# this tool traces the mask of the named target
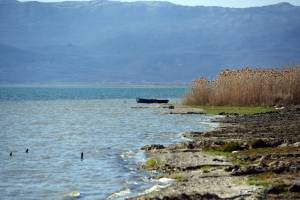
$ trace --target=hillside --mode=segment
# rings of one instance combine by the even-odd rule
[[[284,3],[269,6],[243,9],[196,6],[198,7],[181,6],[165,2],[141,2],[129,3],[113,1],[99,0],[80,2],[46,3],[34,2],[20,2],[12,0],[0,0],[0,83],[66,82],[133,82],[137,83],[154,82],[189,82],[201,75],[212,77],[221,69],[239,66],[280,66],[284,64],[291,64],[300,63],[300,7]]]

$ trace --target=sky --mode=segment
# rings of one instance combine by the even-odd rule
[[[198,5],[211,6],[233,7],[239,7],[241,8],[246,7],[250,7],[261,6],[279,3],[285,1],[283,2],[288,2],[294,5],[296,5],[300,6],[300,0],[168,0],[168,1],[176,4],[185,5],[189,5],[194,6]],[[65,0],[38,0],[36,1],[45,2],[56,2],[67,1]],[[118,0],[121,1],[129,1],[127,2],[140,1],[138,0]],[[18,0],[21,1],[32,1],[30,0]],[[71,0],[74,1],[79,1],[77,0]],[[85,1],[83,0],[78,0],[81,1]],[[163,1],[165,0],[160,0]]]

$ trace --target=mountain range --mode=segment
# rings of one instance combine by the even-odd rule
[[[55,83],[59,82],[108,83],[176,83],[189,82],[201,76],[213,77],[221,70],[228,68],[235,68],[247,66],[256,67],[275,67],[300,63],[300,7],[285,3],[261,7],[243,8],[232,8],[176,5],[168,2],[124,2],[101,0],[52,3],[33,2],[19,2],[15,0],[0,0],[0,83]]]

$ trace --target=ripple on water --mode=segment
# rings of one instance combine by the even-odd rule
[[[208,122],[204,116],[186,116],[160,115],[161,110],[156,108],[150,109],[130,109],[137,105],[133,99],[125,100],[66,100],[46,101],[0,102],[0,116],[6,116],[0,119],[0,127],[6,127],[1,129],[0,152],[0,172],[1,176],[0,189],[0,195],[8,200],[24,198],[33,199],[60,199],[72,191],[80,192],[80,199],[103,199],[112,194],[130,196],[139,193],[156,184],[148,178],[149,174],[137,170],[137,163],[145,161],[145,154],[139,149],[146,144],[169,144],[181,140],[180,132],[189,131],[202,131],[212,126],[208,123],[200,123],[203,121]],[[80,152],[84,152],[84,161],[80,160]],[[9,151],[13,151],[13,157],[9,157]],[[29,153],[25,154],[26,147],[30,149]]]

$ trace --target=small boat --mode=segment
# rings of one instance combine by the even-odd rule
[[[140,98],[136,98],[136,102],[139,103],[149,103],[147,104],[156,103],[168,103],[169,101],[170,100],[162,99],[163,100],[157,99],[148,99]]]

